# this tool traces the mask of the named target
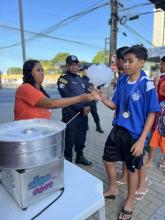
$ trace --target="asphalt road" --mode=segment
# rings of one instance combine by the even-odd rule
[[[0,104],[9,103],[13,103],[15,98],[15,91],[17,90],[13,89],[0,89]],[[46,90],[48,94],[49,94],[51,98],[59,98],[60,96],[57,90],[58,89],[48,89]]]

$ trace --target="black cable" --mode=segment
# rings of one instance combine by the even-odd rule
[[[43,213],[45,211],[52,205],[53,205],[54,202],[58,200],[56,199],[59,199],[62,195],[64,192],[64,188],[62,188],[61,191],[60,195],[49,204],[37,214],[32,218],[30,219],[33,220]]]
[[[122,25],[128,30],[145,41],[149,44],[154,47],[157,47],[155,45],[141,35],[137,32],[131,27],[127,25],[125,25],[126,22],[128,18],[128,16],[126,15],[124,15],[120,18],[126,17],[126,21],[124,23],[119,23]],[[161,12],[165,12],[161,10],[157,10],[155,11],[149,12],[145,12],[134,15],[129,17],[129,18],[137,16],[151,14]]]
[[[91,8],[91,6],[78,13],[77,13],[74,15],[70,16],[67,18],[59,22],[58,24],[51,26],[45,30],[41,32],[37,33],[31,32],[36,36],[33,36],[25,40],[26,42],[29,41],[30,41],[39,37],[43,37],[48,36],[45,34],[52,32],[57,29],[72,22],[77,19],[91,12],[100,8],[108,5],[110,3],[108,2],[105,3],[100,5],[93,8]],[[20,44],[21,44],[21,42],[17,42],[19,43],[15,43],[4,47],[1,47],[0,49],[4,49],[16,46]],[[97,4],[96,3],[92,5],[92,6]],[[71,20],[69,22],[69,19],[73,19]],[[103,2],[101,1],[103,0],[99,1],[99,2]],[[85,43],[80,43],[83,44]]]
[[[51,32],[52,32],[60,27],[62,27],[67,24],[73,22],[75,20],[76,20],[81,17],[86,15],[87,14],[92,12],[102,7],[109,5],[109,2],[105,2],[107,3],[104,3],[100,5],[93,8],[88,8],[67,18],[61,21],[57,24],[50,27],[46,30],[40,33],[42,33],[47,34]]]
[[[161,12],[165,12],[161,10],[156,10],[158,11],[146,12],[140,13],[134,16],[137,16],[150,14]]]
[[[56,24],[51,26],[44,31],[41,32],[44,33],[51,33],[48,31],[52,31],[51,32],[56,29],[66,24],[64,23],[67,22],[71,19],[76,19],[80,18],[80,17],[85,15],[86,14],[92,12],[89,10],[95,10],[101,7],[105,6],[105,3],[96,7],[92,8],[90,7],[96,6],[94,5],[98,5],[97,4],[102,2],[102,0],[98,2],[93,4],[89,7],[79,12],[64,19]],[[108,3],[107,1],[106,4]]]
[[[138,4],[131,6],[127,8],[121,9],[120,12],[122,11],[126,11],[131,9],[134,8],[148,5],[151,5],[153,3],[141,3],[143,4]]]
[[[90,44],[82,42],[76,41],[71,40],[57,37],[44,34],[39,34],[35,32],[29,31],[23,31],[26,33],[32,34],[36,34],[42,37],[53,39],[67,42],[77,44],[83,46],[91,47],[96,48],[102,49],[101,48],[95,45]],[[18,28],[13,27],[9,26],[3,25],[0,24],[0,27],[7,29],[9,29],[15,31],[20,31],[20,29]],[[0,47],[0,50],[10,48],[16,46],[20,44],[20,42],[17,42],[19,43],[15,43],[7,46]],[[25,40],[28,41],[30,40]]]
[[[148,40],[141,35],[135,30],[131,27],[129,25],[123,24],[124,27],[128,30],[133,33],[137,36],[139,37],[145,41],[149,44],[153,46],[153,47],[157,47],[154,45]]]

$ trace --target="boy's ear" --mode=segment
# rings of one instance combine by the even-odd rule
[[[143,67],[145,62],[145,61],[141,59],[140,62],[141,67]]]

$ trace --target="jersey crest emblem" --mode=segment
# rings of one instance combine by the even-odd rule
[[[141,96],[138,92],[134,92],[132,95],[132,99],[135,101],[138,101],[139,100]]]

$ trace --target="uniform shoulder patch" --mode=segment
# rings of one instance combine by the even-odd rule
[[[59,82],[64,84],[67,85],[68,83],[68,81],[62,77],[59,79]]]

